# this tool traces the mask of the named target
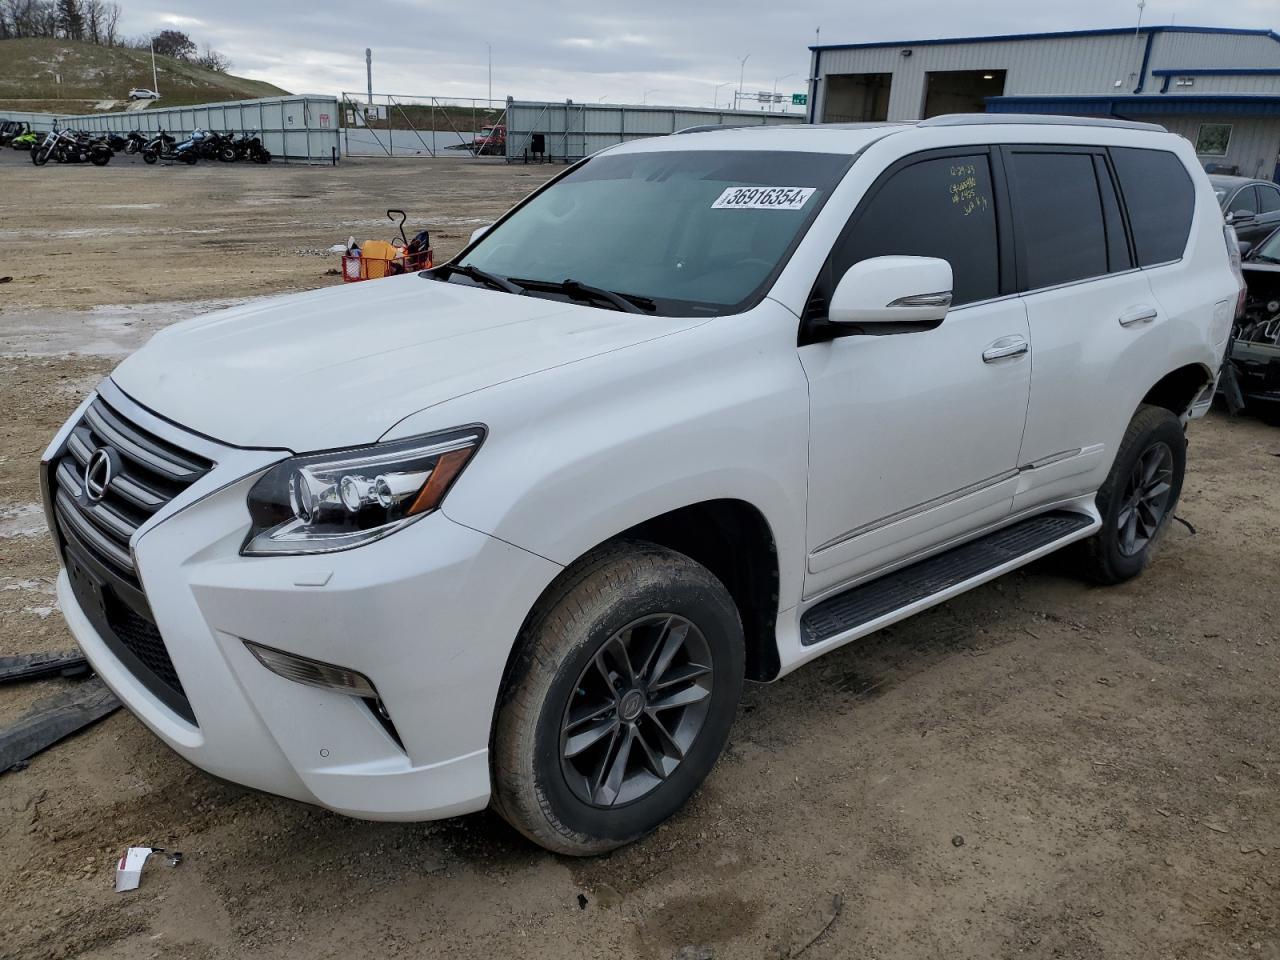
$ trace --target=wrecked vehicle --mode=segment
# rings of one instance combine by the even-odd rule
[[[187,760],[221,778],[368,819],[423,821],[493,808],[530,839],[559,854],[600,854],[653,831],[694,795],[727,743],[745,680],[766,681],[1071,544],[1077,572],[1107,585],[1139,576],[1177,504],[1186,465],[1185,424],[1208,410],[1241,290],[1237,244],[1189,141],[1147,124],[1082,118],[961,115],[905,124],[728,129],[634,140],[594,154],[540,188],[438,268],[247,304],[167,327],[113,371],[59,430],[41,460],[45,509],[62,561],[58,605],[91,665],[146,726]]]
[[[1241,245],[1244,252],[1242,268],[1247,288],[1244,308],[1236,323],[1221,382],[1221,391],[1230,411],[1235,414],[1246,408],[1270,420],[1280,422],[1280,228],[1255,246]]]

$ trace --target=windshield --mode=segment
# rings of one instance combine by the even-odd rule
[[[1275,263],[1280,263],[1280,230],[1276,230],[1253,251],[1251,259]]]
[[[652,309],[667,315],[694,316],[736,312],[758,295],[780,267],[853,159],[849,156],[779,151],[673,151],[604,155],[589,160],[533,198],[486,234],[460,263],[505,278],[555,284],[570,280],[652,303]]]

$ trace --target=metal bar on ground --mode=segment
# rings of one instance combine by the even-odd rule
[[[7,656],[0,656],[0,683],[21,680],[30,680],[52,675],[69,676],[88,672],[87,660],[79,650],[72,650]]]
[[[77,685],[73,690],[40,702],[15,724],[0,731],[0,772],[7,771],[65,738],[98,721],[120,707],[121,703],[100,678],[93,678]]]

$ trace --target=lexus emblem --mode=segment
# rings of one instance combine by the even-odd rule
[[[116,472],[117,456],[113,448],[99,447],[91,456],[84,470],[83,479],[85,494],[89,501],[96,503],[102,500],[112,479]]]

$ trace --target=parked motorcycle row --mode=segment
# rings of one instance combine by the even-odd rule
[[[198,129],[182,142],[164,132],[145,134],[136,130],[126,135],[115,133],[90,133],[70,130],[42,133],[33,132],[24,121],[2,121],[0,125],[0,145],[7,144],[17,150],[29,151],[33,163],[39,167],[51,161],[59,163],[88,163],[105,167],[117,153],[139,154],[148,165],[161,160],[193,164],[202,159],[229,162],[241,161],[263,163],[271,162],[271,154],[264,146],[256,131],[243,133],[238,137],[232,132],[219,133]]]

